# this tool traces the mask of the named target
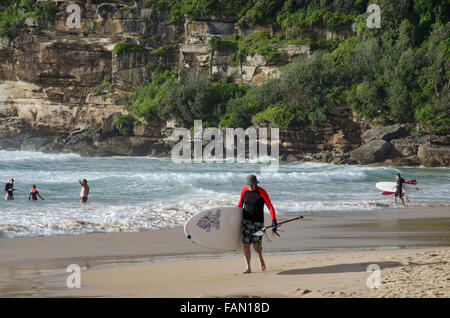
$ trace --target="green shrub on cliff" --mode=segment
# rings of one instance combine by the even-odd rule
[[[221,52],[228,51],[236,51],[238,47],[238,45],[236,40],[227,40],[223,39],[218,36],[214,35],[209,41],[209,45],[210,44],[212,49],[216,51],[223,51]]]
[[[226,103],[232,98],[245,94],[248,86],[239,86],[227,78],[215,81],[205,75],[201,74],[187,78],[184,82],[179,82],[176,73],[171,71],[160,72],[152,72],[152,80],[143,86],[135,89],[131,97],[131,103],[126,107],[140,117],[144,117],[147,122],[154,120],[165,120],[174,119],[190,127],[195,119],[202,119],[207,126],[217,126],[221,118],[225,113],[226,109]]]
[[[389,0],[374,0],[383,10],[382,29],[369,29],[365,22],[369,15],[366,11],[369,0],[348,1],[344,0],[326,1],[317,0],[305,1],[225,1],[193,0],[180,0],[177,8],[171,0],[159,0],[153,3],[165,4],[169,10],[195,18],[207,14],[220,15],[231,14],[239,24],[256,23],[272,24],[271,32],[259,31],[242,38],[224,39],[214,35],[209,42],[213,49],[233,53],[236,65],[242,63],[246,56],[261,54],[273,60],[277,57],[279,47],[288,43],[309,44],[313,53],[310,58],[302,58],[282,68],[282,76],[278,79],[273,79],[257,87],[248,87],[241,91],[235,83],[215,81],[202,75],[191,77],[180,83],[175,73],[168,77],[162,76],[164,68],[153,62],[154,80],[135,91],[131,106],[137,114],[144,114],[146,118],[175,119],[189,127],[194,119],[203,119],[205,124],[247,128],[253,121],[279,127],[301,127],[307,125],[317,125],[327,120],[333,120],[338,109],[348,116],[349,111],[370,123],[416,122],[437,133],[447,133],[450,125],[449,92],[449,46],[448,1],[400,0],[395,3]],[[351,30],[353,25],[354,36],[346,39],[317,40],[312,29],[336,32],[345,27]]]
[[[263,111],[258,113],[252,118],[252,122],[257,123],[263,123],[270,124],[270,126],[281,128],[288,128],[290,124],[294,119],[295,116],[289,106],[285,105],[278,106],[272,106],[268,108]]]
[[[215,81],[202,73],[197,75],[188,77],[185,81],[176,85],[172,85],[168,87],[168,93],[162,101],[162,114],[167,118],[172,118],[185,125],[191,126],[195,119],[202,119],[206,126],[210,126],[217,127],[221,118],[226,112],[226,103],[232,98],[243,95],[248,87],[244,86],[239,86],[230,80],[226,79]]]
[[[315,7],[311,5],[307,7],[302,7],[295,11],[295,5],[289,8],[285,6],[280,12],[277,17],[277,23],[283,28],[291,27],[298,32],[306,32],[315,27],[324,27],[327,31],[334,32],[345,26],[351,25],[356,17],[356,15],[338,11],[331,11],[326,7]]]
[[[54,2],[38,2],[35,0],[21,0],[19,1],[5,0],[1,3],[5,8],[0,14],[0,37],[7,37],[11,41],[22,32],[20,28],[23,26],[26,19],[30,18],[34,21],[54,21],[56,14],[56,6]]]
[[[131,95],[131,103],[126,107],[140,117],[144,117],[147,122],[157,119],[158,120],[164,118],[162,102],[163,98],[168,94],[168,88],[179,83],[176,74],[177,73],[167,70],[163,72],[153,72],[151,81],[140,87],[137,87]]]
[[[416,108],[415,116],[419,122],[433,129],[439,133],[450,133],[450,82],[449,78],[450,70],[450,22],[445,25],[446,26],[437,24],[433,26],[432,32],[428,40],[424,42],[421,48],[421,52],[423,52],[426,64],[419,78],[420,90],[413,97],[420,106]]]
[[[269,61],[273,59],[279,52],[273,45],[274,39],[265,31],[258,31],[238,41],[238,49],[235,55],[235,61],[237,64],[241,64],[246,56],[254,56],[256,53],[267,56]]]
[[[123,136],[130,136],[134,135],[134,128],[139,122],[135,119],[133,115],[129,114],[127,115],[123,115],[119,114],[115,116],[115,119],[113,123],[113,127],[117,129],[121,134]]]
[[[147,51],[144,47],[132,41],[126,41],[128,42],[123,42],[117,43],[114,47],[113,52],[117,55],[127,52],[135,52],[139,51],[143,52]]]

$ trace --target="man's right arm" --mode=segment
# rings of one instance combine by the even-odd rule
[[[243,197],[248,188],[246,187],[244,187],[241,191],[240,195],[240,199],[238,204],[238,208],[242,208],[243,206]]]

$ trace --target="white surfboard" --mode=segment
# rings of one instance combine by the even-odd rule
[[[190,218],[186,223],[184,227],[185,235],[191,242],[205,248],[222,251],[234,251],[242,249],[242,226],[243,208],[221,207],[208,210],[198,213]],[[272,241],[274,238],[274,233],[268,229],[263,237],[263,242]],[[270,226],[272,221],[269,214],[265,213],[264,226]]]
[[[378,189],[382,191],[395,192],[396,190],[396,182],[379,182],[374,185],[378,188]],[[403,191],[406,193],[414,192],[419,190],[419,188],[417,185],[409,184],[404,183],[402,187]]]

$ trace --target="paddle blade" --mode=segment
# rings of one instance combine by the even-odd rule
[[[258,231],[252,234],[255,236],[263,236],[265,233],[265,229],[263,229]]]
[[[391,195],[395,193],[393,192],[385,191],[380,194],[384,195]]]
[[[414,178],[414,180],[410,180],[406,182],[406,184],[410,184],[414,185],[418,183],[417,182]]]

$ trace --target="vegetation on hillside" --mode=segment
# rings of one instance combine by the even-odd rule
[[[45,2],[39,2],[36,0],[0,0],[0,23],[0,37],[6,37],[11,41],[21,32],[20,28],[24,23],[26,19],[30,18],[34,21],[53,21],[56,16],[56,7],[55,3],[51,1]]]
[[[379,123],[419,123],[427,132],[450,133],[450,94],[449,90],[450,56],[450,26],[449,19],[450,5],[448,0],[370,0],[381,7],[381,29],[369,29],[366,25],[368,0],[142,0],[139,6],[156,7],[170,11],[172,23],[182,22],[185,15],[197,20],[206,15],[228,16],[238,23],[270,25],[273,32],[260,31],[243,38],[222,39],[216,35],[209,42],[213,49],[234,53],[234,63],[239,66],[247,55],[264,54],[270,59],[277,59],[279,45],[291,43],[311,45],[312,54],[283,67],[281,77],[256,87],[240,86],[225,78],[211,78],[202,74],[190,77],[183,81],[164,62],[164,56],[176,47],[175,42],[147,52],[152,59],[148,66],[152,73],[152,80],[135,89],[127,108],[138,116],[144,117],[147,121],[175,119],[187,126],[193,125],[193,119],[202,119],[206,126],[248,127],[254,123],[263,123],[278,127],[297,127],[317,125],[331,118],[333,109],[347,109],[368,122]],[[54,2],[0,0],[0,35],[12,40],[27,18],[50,20],[55,14]],[[316,40],[311,34],[314,28],[331,32],[354,32],[344,40]],[[115,53],[146,50],[133,41],[116,44]]]
[[[158,0],[159,6],[163,5],[173,13],[189,15],[194,18],[210,14],[234,16],[238,20],[245,17],[252,23],[271,23],[280,31],[272,35],[262,30],[242,39],[225,40],[214,36],[209,43],[216,50],[234,51],[235,63],[239,64],[245,56],[257,53],[273,58],[277,55],[276,45],[290,43],[309,43],[315,51],[309,58],[301,58],[283,68],[281,78],[271,80],[258,87],[240,87],[226,79],[214,80],[201,74],[181,83],[174,72],[154,72],[154,80],[134,92],[130,109],[150,120],[156,117],[163,119],[173,118],[186,125],[192,125],[194,119],[202,119],[206,125],[216,126],[247,127],[254,123],[265,123],[279,127],[293,127],[318,124],[330,118],[330,109],[343,106],[366,120],[384,123],[401,122],[419,122],[426,129],[439,133],[448,133],[450,125],[449,76],[450,25],[448,21],[449,5],[446,0],[399,0],[394,3],[388,0],[371,1],[380,5],[382,12],[382,28],[369,30],[366,25],[368,1],[328,0],[298,1],[244,0],[184,0],[178,1]],[[333,40],[319,44],[308,39],[308,31],[314,27],[320,27],[332,32],[347,27],[355,31],[354,36],[342,41]]]
[[[132,41],[128,41],[126,42],[122,42],[118,43],[114,46],[113,51],[116,55],[126,52],[132,52],[141,51],[143,52],[148,51],[145,48]]]

